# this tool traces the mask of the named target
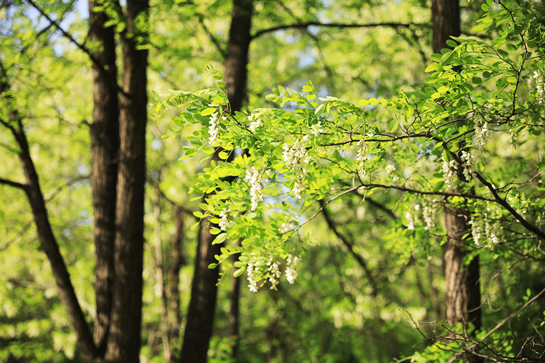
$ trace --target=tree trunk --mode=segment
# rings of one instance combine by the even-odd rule
[[[65,307],[70,325],[76,337],[76,343],[83,359],[87,362],[93,362],[99,353],[95,346],[92,335],[78,300],[67,269],[52,230],[38,176],[30,151],[21,116],[16,110],[15,105],[11,104],[14,100],[9,93],[10,85],[5,72],[0,80],[0,95],[5,102],[2,106],[7,110],[10,119],[6,122],[0,119],[1,123],[10,130],[19,148],[18,156],[25,175],[25,184],[10,183],[10,185],[19,187],[24,190],[27,196],[37,230],[38,238],[41,247],[45,253],[50,265],[58,288],[61,301]],[[0,69],[4,69],[0,61]]]
[[[463,245],[462,239],[469,231],[463,210],[451,210],[447,207],[445,211],[445,219],[447,238],[447,242],[445,247],[444,260],[446,287],[445,307],[447,323],[452,327],[461,321],[465,329],[470,321],[477,330],[481,328],[481,310],[478,308],[480,304],[479,261],[478,257],[473,259],[468,266],[464,266],[463,262],[467,254]],[[452,36],[460,36],[460,13],[459,0],[432,0],[433,52],[440,53],[441,49],[448,48],[446,41]],[[482,362],[482,358],[470,355],[468,359],[472,363]],[[464,182],[463,175],[459,175],[459,179]]]
[[[105,357],[107,362],[131,362],[139,362],[142,298],[142,290],[144,211],[144,186],[146,177],[145,142],[147,115],[147,64],[148,50],[138,48],[142,39],[147,41],[147,21],[149,6],[148,0],[127,0],[125,15],[127,30],[123,37],[123,94],[120,101],[120,148],[117,191],[115,253],[114,257],[115,269],[115,282],[108,344]]]
[[[112,305],[114,276],[114,251],[117,174],[119,143],[119,116],[118,97],[116,88],[117,76],[114,27],[105,28],[104,24],[108,19],[105,13],[92,11],[97,4],[96,0],[89,0],[89,12],[90,26],[89,35],[94,57],[107,72],[102,71],[95,64],[92,69],[94,106],[93,113],[93,122],[90,126],[91,142],[91,161],[92,169],[91,180],[94,217],[95,271],[96,318],[94,324],[94,341],[100,352],[104,355],[107,339]]]
[[[211,235],[207,227],[209,219],[204,219],[201,223],[194,275],[192,285],[191,298],[187,318],[181,355],[181,363],[202,363],[206,362],[209,343],[212,333],[214,312],[216,304],[218,269],[209,270],[207,265],[217,262],[213,256],[220,253],[220,245],[212,245],[215,236]],[[247,69],[251,22],[253,7],[253,0],[233,0],[233,10],[224,73],[226,86],[232,112],[239,111],[246,97]],[[238,292],[236,279],[234,289],[231,294],[231,301],[237,300],[232,306],[230,321],[237,322],[236,326],[229,326],[230,336],[238,338]],[[218,163],[217,151],[212,159]]]
[[[195,260],[195,266],[191,292],[191,297],[187,315],[187,321],[185,329],[181,354],[180,362],[185,363],[205,363],[207,360],[207,355],[210,338],[212,334],[217,292],[218,268],[212,269],[207,268],[209,265],[218,261],[213,256],[221,254],[220,250],[221,244],[211,245],[215,236],[209,233],[209,219],[205,218],[201,222],[198,239],[197,254]],[[217,163],[220,160],[217,152],[212,159]]]
[[[172,241],[171,264],[168,269],[168,274],[170,306],[170,311],[172,318],[170,319],[169,336],[171,351],[169,362],[174,362],[177,351],[179,351],[179,333],[181,321],[180,306],[179,275],[180,270],[185,262],[182,252],[182,248],[184,235],[184,225],[183,212],[182,208],[174,205],[176,233]]]

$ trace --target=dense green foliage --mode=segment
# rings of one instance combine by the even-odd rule
[[[475,30],[495,29],[499,35],[491,42],[470,38],[456,38],[447,43],[454,48],[432,55],[425,84],[402,87],[396,97],[364,100],[356,103],[330,96],[321,97],[312,83],[302,86],[302,93],[279,85],[267,99],[281,108],[249,108],[247,112],[230,113],[220,71],[210,67],[207,72],[218,81],[218,87],[193,93],[182,91],[156,104],[156,111],[180,106],[187,110],[172,120],[180,131],[188,124],[200,124],[202,129],[194,132],[181,160],[193,156],[202,150],[205,154],[219,153],[219,159],[227,160],[232,152],[237,155],[232,162],[212,162],[192,190],[198,194],[213,193],[195,214],[199,218],[212,216],[211,222],[219,224],[210,231],[218,235],[214,243],[226,243],[212,268],[220,264],[226,271],[232,267],[230,256],[239,253],[235,277],[246,271],[250,290],[255,292],[264,285],[276,290],[282,275],[292,284],[297,274],[299,255],[307,259],[305,251],[323,240],[311,226],[329,203],[344,203],[336,210],[344,217],[369,198],[377,198],[403,216],[390,223],[382,233],[381,242],[398,268],[414,260],[419,264],[432,257],[433,246],[446,242],[446,235],[439,219],[443,207],[466,211],[472,231],[464,236],[472,256],[479,254],[489,276],[489,291],[483,293],[486,302],[495,302],[490,293],[495,290],[493,271],[506,269],[523,262],[531,284],[509,286],[507,294],[516,298],[504,302],[512,310],[527,306],[529,299],[535,300],[544,292],[542,276],[534,276],[543,260],[544,187],[543,100],[543,50],[545,38],[540,13],[527,2],[503,2],[498,5],[490,2],[481,6],[486,13]],[[514,329],[502,323],[495,329],[489,316],[487,327],[478,333],[475,342],[462,330],[452,344],[441,342],[429,348],[424,356],[416,355],[415,360],[441,359],[474,347],[487,337],[488,353],[491,357],[541,356],[542,350],[525,347],[524,337],[535,335],[533,326],[541,325],[543,309],[535,305],[523,314],[532,324]],[[224,241],[243,238],[242,246],[236,248]],[[410,321],[418,327],[423,316],[408,316]],[[357,301],[355,306],[366,310],[366,303]],[[227,176],[237,177],[233,182],[225,180]]]
[[[473,234],[465,238],[472,255],[480,254],[483,292],[483,328],[481,338],[544,289],[542,240],[502,204],[479,178],[496,186],[498,196],[529,224],[543,231],[543,107],[536,87],[544,84],[532,72],[543,72],[543,12],[536,2],[502,1],[505,8],[496,3],[463,2],[463,33],[479,36],[456,39],[455,50],[431,56],[428,1],[256,1],[249,64],[248,109],[232,116],[220,83],[202,73],[204,64],[212,63],[209,73],[220,78],[232,7],[231,1],[152,1],[150,16],[150,65],[148,71],[152,111],[164,111],[172,117],[155,118],[148,126],[147,143],[146,235],[141,362],[164,362],[162,334],[162,277],[157,272],[157,244],[168,268],[175,228],[173,203],[183,206],[183,265],[180,271],[182,333],[189,299],[197,235],[195,224],[203,215],[212,215],[219,224],[226,209],[226,231],[214,230],[225,249],[218,268],[229,272],[235,239],[245,237],[238,266],[245,287],[250,260],[259,292],[241,291],[240,362],[383,362],[401,359],[447,361],[459,347],[471,345],[461,327],[458,342],[430,339],[446,332],[442,302],[446,287],[442,276],[443,212],[444,205],[466,208],[482,231],[478,243]],[[0,119],[16,108],[22,115],[52,224],[89,325],[95,317],[93,241],[88,122],[92,119],[91,61],[26,1],[4,1],[0,7],[0,77],[9,81],[12,90],[0,100]],[[39,362],[82,362],[44,252],[40,249],[28,202],[22,191],[0,183],[0,359]],[[542,296],[486,339],[493,352],[509,357],[535,356],[529,349],[542,353],[544,304]],[[85,2],[43,1],[37,3],[79,42],[85,45],[88,28]],[[215,327],[209,354],[210,362],[230,362],[227,335],[230,273],[225,273],[220,284]],[[24,178],[11,132],[0,124],[0,177],[21,182]],[[463,150],[476,156],[470,182],[456,181],[457,191],[446,188],[441,158],[460,164]],[[284,29],[259,34],[262,29],[310,21],[346,23],[405,23],[407,27],[322,28]],[[284,161],[284,143],[290,147],[308,137],[299,153],[308,157],[303,173],[299,159],[290,165]],[[220,156],[239,155],[233,163],[207,164],[214,146],[222,146]],[[273,258],[282,274],[276,291],[270,289],[268,262]],[[299,258],[293,285],[285,279],[288,254]],[[217,142],[210,143],[211,113],[218,113]],[[206,191],[217,191],[207,202],[198,204]],[[166,94],[170,88],[203,91]],[[476,143],[476,131],[487,137],[483,146]],[[238,177],[232,184],[218,179],[226,175]],[[301,182],[300,200],[293,190],[296,182]],[[252,212],[252,184],[258,205]],[[244,181],[253,166],[257,173]],[[488,135],[482,134],[485,119]]]

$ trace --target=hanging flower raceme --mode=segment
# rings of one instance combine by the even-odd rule
[[[442,170],[443,172],[444,181],[446,189],[449,190],[453,189],[455,185],[455,181],[456,171],[458,167],[455,160],[454,159],[449,162],[447,162],[443,156]]]
[[[435,227],[435,223],[433,219],[434,213],[433,206],[429,203],[425,202],[424,204],[423,202],[423,217],[425,225],[425,230],[431,230]]]
[[[315,136],[319,136],[324,130],[321,129],[321,121],[319,121],[316,125],[312,125],[310,130],[311,134]]]
[[[256,114],[252,114],[247,118],[250,120],[250,124],[249,128],[252,133],[255,133],[257,129],[258,128],[262,125],[262,121],[257,117],[260,116]]]
[[[488,140],[489,139],[487,122],[485,121],[478,120],[476,123],[475,130],[475,141],[478,146],[484,146]]]
[[[269,266],[268,270],[269,274],[269,280],[271,284],[271,289],[276,290],[277,290],[277,285],[279,284],[279,280],[281,276],[281,272],[280,272],[278,264],[275,262],[273,262],[272,257],[267,264]]]
[[[287,260],[287,267],[285,272],[286,274],[286,278],[290,284],[293,284],[297,276],[297,271],[296,267],[300,259],[296,256],[288,255]]]
[[[209,143],[214,146],[217,142],[219,138],[219,124],[220,120],[219,113],[215,113],[211,114],[209,130]]]
[[[540,105],[543,101],[545,88],[545,80],[541,71],[535,71],[533,77],[536,83],[536,87],[538,102]]]
[[[220,214],[220,220],[219,225],[221,230],[224,231],[230,226],[230,222],[228,220],[228,214],[230,210],[224,208]]]
[[[466,152],[464,149],[462,152],[461,159],[463,163],[463,173],[466,180],[469,181],[472,177],[474,172],[475,162],[475,156],[469,152]]]
[[[255,270],[255,259],[253,259],[247,266],[247,280],[249,281],[249,285],[248,286],[251,292],[255,292],[254,293],[258,291],[258,287],[256,277],[254,272]]]
[[[358,166],[358,173],[360,173],[363,177],[366,173],[365,169],[366,153],[366,147],[365,140],[361,139],[357,144],[359,147],[356,160],[357,160]]]
[[[246,175],[244,179],[246,182],[250,184],[251,190],[250,188],[251,204],[251,210],[254,211],[256,210],[259,202],[263,200],[263,196],[261,186],[262,173],[258,171],[255,167],[251,167],[253,168],[247,170]]]
[[[308,165],[311,159],[308,155],[306,148],[308,141],[308,134],[301,139],[297,140],[293,145],[284,144],[283,149],[283,161],[295,174],[295,184],[292,190],[295,197],[301,200],[301,193],[304,189],[305,176],[307,172]]]

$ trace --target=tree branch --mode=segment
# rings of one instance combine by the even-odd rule
[[[265,29],[258,31],[253,35],[251,37],[252,40],[258,37],[267,33],[274,32],[279,30],[290,29],[306,29],[310,26],[327,27],[344,29],[342,28],[370,28],[377,27],[404,28],[409,28],[415,26],[425,27],[429,27],[429,24],[409,23],[399,23],[389,22],[381,23],[359,24],[330,23],[323,23],[313,21],[297,24],[282,25]]]
[[[478,173],[476,173],[477,179],[487,187],[494,197],[494,201],[495,201],[502,206],[508,210],[510,214],[514,216],[517,220],[523,226],[528,230],[535,234],[543,240],[545,240],[545,233],[535,226],[525,220],[520,214],[516,212],[514,208],[502,198],[501,198],[496,190],[492,184],[484,179],[484,177]]]
[[[26,191],[27,185],[20,183],[12,181],[2,178],[0,178],[0,184],[2,184],[7,185],[12,187],[21,189],[24,191]]]
[[[203,17],[199,16],[198,18],[199,22],[202,26],[205,32],[209,38],[215,46],[224,59],[227,57],[227,52],[222,46],[219,41],[209,30],[204,23]]]
[[[100,71],[106,75],[109,74],[101,63],[97,60],[89,49],[85,46],[81,44],[73,38],[73,36],[61,28],[60,24],[54,20],[48,15],[32,0],[25,0],[30,4],[41,14],[53,25],[62,33],[62,35],[68,39],[81,50],[88,55],[90,59],[97,67]],[[116,83],[118,82],[113,82],[115,87],[117,91],[130,99],[130,95],[124,92],[122,88]]]
[[[323,200],[320,200],[320,204],[322,208],[324,217],[329,227],[342,242],[347,248],[352,255],[364,271],[368,280],[371,285],[372,289],[372,294],[375,298],[377,296],[378,292],[377,284],[364,258],[354,251],[353,244],[346,239],[340,232],[330,216],[328,211]]]

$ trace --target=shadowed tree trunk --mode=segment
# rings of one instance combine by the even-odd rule
[[[120,146],[117,191],[115,253],[114,252],[115,276],[113,302],[108,343],[105,357],[107,362],[139,362],[142,297],[142,290],[144,211],[144,186],[146,177],[145,142],[147,115],[147,66],[148,50],[138,48],[137,38],[147,39],[147,28],[140,29],[136,26],[148,23],[141,20],[148,16],[149,4],[147,0],[127,0],[125,14],[127,30],[123,37],[123,72],[122,79],[124,92],[120,100]]]
[[[467,254],[462,242],[463,236],[470,232],[466,220],[467,216],[462,209],[453,209],[445,207],[445,219],[447,238],[444,254],[444,263],[446,286],[445,306],[447,323],[452,327],[461,321],[465,328],[471,322],[477,330],[481,328],[481,310],[478,308],[480,304],[479,261],[478,256],[471,261],[469,265],[464,266],[464,260]],[[446,41],[452,36],[459,36],[461,32],[460,27],[460,13],[459,0],[432,0],[433,53],[440,53],[441,49],[448,48]],[[468,357],[471,363],[483,362],[481,358],[473,356]],[[458,180],[465,181],[464,177],[459,166]]]
[[[102,355],[105,351],[112,304],[114,275],[114,254],[117,172],[119,145],[119,116],[118,97],[116,88],[117,76],[114,27],[105,28],[104,24],[108,19],[105,13],[92,11],[97,4],[97,1],[89,0],[89,15],[90,23],[89,38],[94,56],[106,72],[102,71],[97,65],[93,65],[93,97],[94,101],[93,116],[93,122],[90,126],[91,142],[91,163],[92,167],[91,182],[93,195],[95,258],[95,278],[96,318],[94,324],[94,341]]]
[[[208,270],[208,265],[217,262],[213,256],[220,253],[220,245],[212,245],[215,236],[210,234],[208,227],[209,221],[207,218],[202,220],[199,232],[199,239],[189,308],[187,318],[181,355],[181,363],[202,363],[206,362],[210,338],[212,334],[214,313],[216,304],[218,269]],[[251,19],[253,4],[253,0],[234,0],[224,73],[226,86],[232,112],[239,111],[246,97],[247,67],[250,38]],[[231,295],[232,307],[230,317],[229,333],[235,354],[238,337],[238,318],[239,280],[235,279]],[[217,150],[212,159],[216,162],[220,161]]]
[[[78,349],[84,361],[91,363],[129,363],[139,362],[142,295],[143,220],[144,212],[145,152],[145,135],[147,115],[147,50],[137,50],[137,41],[147,40],[147,13],[149,6],[146,0],[127,0],[124,12],[118,2],[110,3],[118,10],[122,21],[126,22],[127,31],[123,33],[123,82],[121,103],[117,103],[119,88],[116,78],[114,28],[103,28],[107,19],[103,13],[92,11],[99,2],[90,0],[89,4],[90,10],[90,50],[77,43],[79,48],[85,51],[93,62],[93,75],[94,121],[91,126],[91,145],[93,202],[95,221],[94,233],[96,246],[95,262],[97,315],[94,338],[85,319],[49,221],[48,214],[25,132],[22,115],[17,113],[13,97],[4,94],[10,87],[6,70],[0,60],[2,105],[8,112],[9,120],[0,119],[0,123],[10,130],[19,148],[19,158],[27,181],[23,184],[1,179],[0,183],[19,188],[26,192],[37,229],[39,242],[48,259],[72,329],[75,333]],[[31,0],[27,1],[56,27],[60,27],[43,10]],[[67,38],[76,43],[73,37],[62,31]],[[136,21],[141,29],[135,28]]]

